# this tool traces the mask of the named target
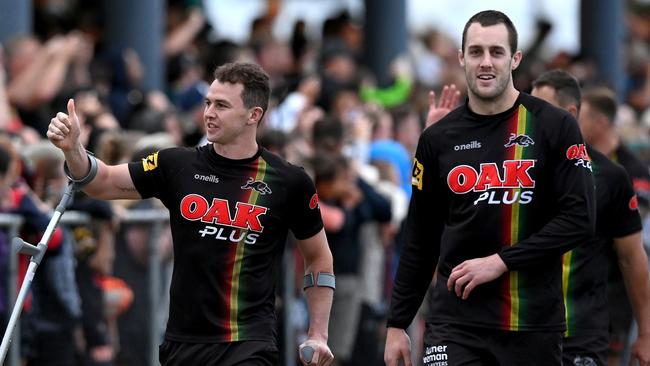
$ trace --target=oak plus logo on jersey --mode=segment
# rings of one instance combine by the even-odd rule
[[[470,150],[475,149],[479,149],[482,147],[481,142],[475,140],[465,144],[455,145],[454,148],[455,151]]]
[[[585,144],[574,144],[569,147],[566,152],[566,158],[571,161],[575,161],[573,165],[578,166],[591,170],[592,170],[591,160],[589,156]]]
[[[481,163],[479,171],[468,165],[459,165],[450,170],[447,177],[447,183],[451,191],[457,194],[465,194],[471,192],[482,192],[474,202],[474,206],[482,202],[489,204],[526,204],[532,202],[533,190],[523,190],[535,188],[535,182],[530,174],[530,170],[535,166],[536,160],[529,159],[509,160],[504,161],[501,168],[495,163]]]
[[[243,242],[246,244],[255,244],[259,234],[263,231],[264,227],[261,223],[260,218],[267,213],[268,208],[238,201],[235,205],[235,214],[231,215],[229,200],[214,198],[210,202],[204,197],[198,194],[188,194],[181,200],[180,209],[182,217],[190,221],[199,221],[208,224],[216,224],[219,226],[207,225],[202,229],[198,231],[201,237],[213,237],[218,240],[234,242],[234,243]]]
[[[527,135],[523,134],[518,135],[514,133],[511,133],[508,142],[503,146],[505,147],[509,147],[513,146],[518,145],[518,146],[527,147],[531,145],[534,145],[534,142],[532,138]]]
[[[273,193],[268,185],[268,184],[262,181],[257,181],[252,178],[249,178],[247,182],[244,186],[240,187],[242,189],[251,189],[256,191],[260,194],[264,195]]]
[[[628,203],[628,207],[631,211],[635,211],[638,210],[638,199],[636,194],[634,194],[630,199]]]
[[[319,198],[317,193],[314,193],[311,198],[309,202],[309,208],[313,210],[314,209],[320,209],[319,204]]]

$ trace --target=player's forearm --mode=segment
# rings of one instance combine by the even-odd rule
[[[632,256],[619,261],[626,288],[638,326],[640,336],[650,336],[650,281],[648,273],[648,264],[646,255],[641,248],[639,255]]]
[[[305,290],[308,306],[310,323],[308,333],[308,338],[317,338],[326,342],[328,339],[328,328],[330,312],[332,304],[334,291],[331,288],[327,287],[314,286]]]
[[[306,241],[301,242],[301,251],[305,261],[305,274],[313,274],[315,285],[306,289],[305,293],[307,301],[310,321],[308,334],[310,338],[318,338],[326,342],[328,338],[328,331],[329,317],[332,304],[334,290],[331,288],[317,285],[319,273],[326,273],[333,274],[333,259],[326,240],[324,231],[322,230],[312,238]]]
[[[77,180],[85,179],[90,172],[90,164],[88,154],[80,143],[76,147],[70,150],[64,150],[64,155],[71,177]],[[106,165],[97,158],[97,169],[96,176],[89,182],[83,186],[83,191],[90,196],[96,198],[103,198],[102,194],[108,188],[101,183],[107,181],[108,170]]]
[[[67,166],[71,175],[71,178],[78,179],[82,179],[88,174],[90,169],[90,165],[87,153],[83,146],[79,143],[73,148],[69,150],[63,150],[63,151]]]
[[[432,281],[440,254],[440,241],[442,236],[444,216],[439,210],[431,210],[430,201],[418,190],[414,189],[409,209],[409,213],[406,225],[404,244],[395,278],[387,320],[387,326],[397,328],[405,329],[409,326],[416,314]]]
[[[593,215],[589,215],[589,210],[585,208],[584,212],[562,212],[550,221],[538,232],[514,245],[504,248],[498,253],[510,271],[520,270],[532,265],[538,264],[549,258],[555,258],[585,242],[593,235]]]

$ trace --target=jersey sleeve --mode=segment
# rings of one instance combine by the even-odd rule
[[[318,202],[318,198],[315,187],[311,179],[302,168],[296,168],[295,179],[292,185],[288,196],[290,200],[289,205],[289,227],[296,239],[301,240],[310,238],[322,230],[323,224]]]
[[[164,149],[166,150],[157,151],[137,162],[131,162],[128,166],[131,177],[135,187],[138,192],[144,199],[153,197],[162,198],[163,190],[166,185],[166,179],[168,175],[165,172],[173,158],[173,149]]]
[[[550,171],[552,175],[552,189],[558,209],[556,215],[549,220],[539,231],[513,245],[502,249],[499,254],[510,271],[522,269],[530,265],[537,264],[550,257],[558,256],[584,242],[594,234],[595,226],[595,208],[594,181],[591,170],[591,163],[576,121],[566,113],[561,122],[559,128],[549,139],[549,161],[553,167]]]
[[[445,200],[438,178],[438,167],[435,154],[424,133],[420,138],[416,152],[412,173],[412,193],[406,225],[404,245],[395,279],[388,316],[387,326],[404,329],[409,326],[423,300],[429,285],[431,283],[440,252],[440,244],[445,214],[442,208],[447,207],[441,200]]]
[[[638,208],[638,199],[633,187],[630,179],[626,172],[621,168],[616,176],[618,181],[612,186],[618,188],[613,192],[612,199],[615,212],[609,213],[609,217],[611,230],[611,237],[619,238],[633,234],[642,230],[642,224]]]

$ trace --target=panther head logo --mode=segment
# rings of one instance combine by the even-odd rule
[[[512,133],[510,134],[509,141],[503,146],[506,147],[510,147],[516,145],[522,146],[523,147],[527,147],[531,145],[534,145],[534,142],[532,138],[524,134],[516,135],[518,134]]]
[[[252,189],[263,195],[269,194],[273,193],[268,185],[268,184],[262,181],[257,181],[252,178],[249,178],[247,182],[244,186],[240,187],[242,189]]]

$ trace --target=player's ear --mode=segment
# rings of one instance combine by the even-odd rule
[[[248,121],[249,123],[254,124],[259,124],[259,121],[260,122],[264,112],[262,108],[260,107],[254,107],[250,109],[249,108]]]
[[[578,107],[574,104],[570,104],[570,105],[566,107],[566,109],[577,121],[578,115]]]
[[[521,51],[519,50],[517,50],[513,55],[512,60],[511,69],[514,70],[518,67],[522,59],[523,55]]]
[[[458,49],[458,55],[457,53],[459,63],[461,67],[465,67],[465,63],[463,50],[462,49]]]

